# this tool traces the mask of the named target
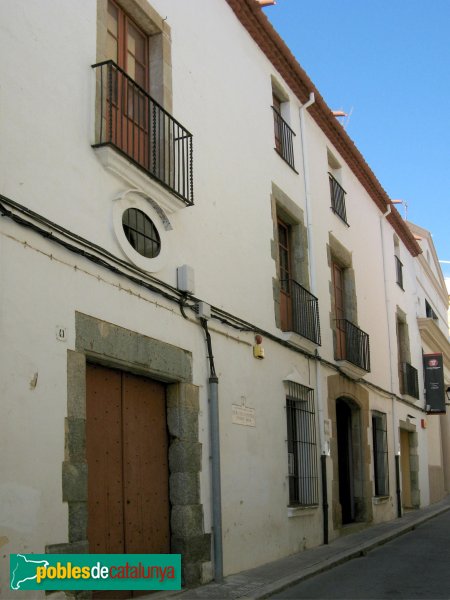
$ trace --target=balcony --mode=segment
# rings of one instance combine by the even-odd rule
[[[396,273],[396,282],[402,290],[404,289],[403,284],[403,265],[399,258],[395,255]]]
[[[336,319],[336,359],[348,362],[365,372],[370,372],[370,355],[369,336],[355,325],[346,319]]]
[[[281,324],[281,330],[296,333],[317,345],[321,344],[320,324],[319,320],[318,299],[302,286],[293,279],[285,279],[280,282],[281,286],[281,298],[280,302]]]
[[[411,365],[405,362],[401,363],[402,383],[402,393],[408,395],[417,399],[419,399],[418,371]]]
[[[331,201],[331,207],[334,213],[341,218],[344,223],[348,225],[346,213],[345,198],[346,193],[337,180],[333,176],[330,172],[329,174],[329,178]]]
[[[193,205],[192,135],[161,106],[112,61],[105,61],[92,66],[96,73],[97,104],[96,135],[94,148],[112,146],[136,166],[179,198],[187,205]]]
[[[274,118],[275,149],[284,161],[295,171],[293,144],[293,138],[295,134],[293,130],[289,126],[275,107],[272,106]]]

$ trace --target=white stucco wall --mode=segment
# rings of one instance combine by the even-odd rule
[[[152,0],[152,5],[170,24],[172,35],[173,115],[194,134],[194,206],[168,214],[172,229],[166,232],[167,263],[154,275],[174,287],[178,265],[188,264],[195,269],[196,296],[282,338],[275,322],[272,282],[277,270],[271,250],[274,229],[270,195],[274,183],[306,214],[298,100],[223,0]],[[191,351],[193,357],[194,383],[200,387],[200,433],[203,450],[201,491],[206,533],[211,529],[206,350],[201,327],[183,319],[178,307],[3,218],[0,222],[0,286],[1,384],[5,418],[0,421],[1,461],[0,541],[5,552],[42,552],[45,545],[67,540],[67,506],[61,500],[61,464],[64,458],[64,419],[66,415],[66,350],[75,348],[75,314],[76,310]],[[126,260],[113,229],[113,204],[129,185],[103,167],[91,146],[94,111],[93,64],[96,58],[96,4],[94,0],[3,0],[0,4],[0,54],[10,57],[0,65],[0,98],[5,118],[0,120],[0,136],[9,142],[0,146],[0,193]],[[305,510],[301,516],[288,517],[286,427],[284,378],[295,369],[306,386],[316,389],[317,417],[328,418],[325,368],[318,398],[313,361],[266,338],[264,361],[252,358],[253,331],[239,332],[214,321],[212,335],[220,392],[224,553],[226,575],[322,543],[322,509]],[[383,389],[369,387],[370,409],[387,413],[390,460],[390,501],[373,507],[375,522],[395,516],[395,477],[393,457],[398,450],[398,423],[412,411],[418,424],[423,400],[393,409],[390,394],[399,396],[395,320],[397,306],[408,316],[412,365],[418,368],[421,391],[421,344],[416,319],[420,312],[416,296],[422,298],[414,260],[400,241],[400,252],[404,267],[404,292],[395,283],[393,230],[376,205],[309,114],[305,116],[311,199],[316,290],[319,299],[322,339],[319,355],[334,363],[330,286],[331,274],[326,251],[330,233],[351,253],[356,285],[358,326],[370,335],[371,371],[363,379]],[[295,172],[274,152],[271,77],[276,79],[289,98],[289,122],[294,131]],[[330,210],[327,148],[342,165],[342,184],[345,190],[349,228]],[[421,500],[428,504],[427,433],[419,429]],[[255,409],[256,427],[231,424],[232,406],[241,402]],[[56,340],[56,325],[67,327],[67,342]],[[4,562],[0,578],[7,577]],[[365,432],[371,445],[371,430]]]

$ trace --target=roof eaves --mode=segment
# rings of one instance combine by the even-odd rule
[[[258,0],[226,0],[229,5],[241,23],[246,29],[263,52],[272,63],[302,103],[307,101],[312,91],[315,96],[315,102],[309,110],[312,117],[334,145],[379,209],[384,213],[391,203],[387,194],[359,150],[336,118],[311,80],[294,56],[286,44],[270,23],[268,19],[261,9]],[[421,248],[393,205],[388,220],[401,238],[411,255],[416,256],[421,253]]]

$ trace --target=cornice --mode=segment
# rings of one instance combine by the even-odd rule
[[[444,360],[445,369],[450,369],[450,343],[448,339],[432,318],[417,318],[418,327],[423,341],[436,352],[442,352]]]
[[[412,256],[418,256],[421,252],[421,248],[408,228],[395,207],[391,204],[390,199],[373,172],[356,146],[338,121],[309,77],[297,61],[285,43],[264,15],[260,5],[256,0],[226,0],[241,23],[302,103],[307,101],[311,92],[315,94],[315,102],[309,110],[311,116],[333,144],[352,171],[379,209],[384,213],[390,204],[391,212],[387,219],[401,239]]]

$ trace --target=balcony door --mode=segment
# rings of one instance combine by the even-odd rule
[[[336,355],[338,359],[346,359],[346,346],[345,325],[344,321],[345,315],[344,292],[344,277],[343,268],[335,262],[332,265],[333,286],[334,294],[335,312],[336,326]]]
[[[107,43],[106,58],[115,62],[120,69],[113,68],[111,72],[111,79],[108,84],[111,88],[107,119],[107,124],[110,129],[110,139],[129,156],[142,166],[147,167],[149,152],[149,105],[146,94],[149,89],[149,57],[148,38],[132,19],[118,6],[112,0],[108,0],[107,35]]]
[[[280,288],[280,311],[281,329],[284,331],[290,331],[292,328],[292,309],[291,286],[292,273],[291,268],[291,230],[290,225],[278,218],[278,248],[279,266]]]

